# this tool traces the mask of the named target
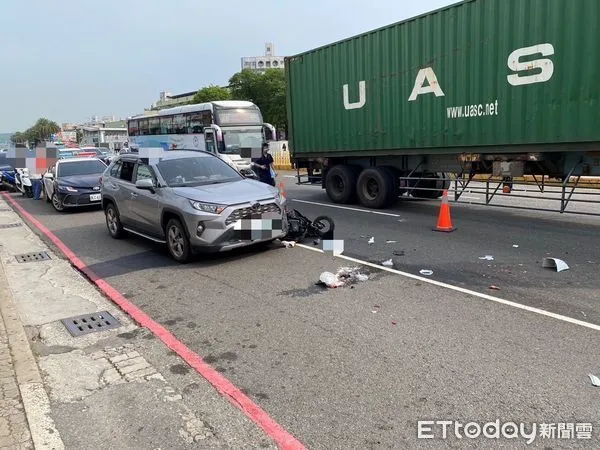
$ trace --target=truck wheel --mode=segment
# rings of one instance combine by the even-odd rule
[[[328,170],[325,182],[325,186],[328,197],[335,203],[347,204],[353,201],[356,193],[355,188],[358,176],[358,170],[352,166],[346,165],[337,165]]]
[[[363,170],[358,178],[357,187],[357,191],[360,202],[364,207],[379,209],[384,208],[397,199],[397,192],[396,183],[392,172],[383,168],[369,168]]]
[[[449,181],[444,180],[446,174],[436,174],[431,173],[427,174],[424,174],[421,179],[417,180],[413,185],[416,189],[412,190],[410,194],[414,197],[417,197],[429,199],[436,199],[442,197],[444,189],[448,189],[449,185]],[[420,187],[426,189],[417,189]],[[438,190],[432,190],[434,189],[440,189]]]
[[[388,201],[386,205],[389,206],[394,205],[397,201],[400,194],[399,180],[399,176],[395,168],[388,166],[382,166],[381,169],[387,172],[392,179],[391,188],[389,193],[389,197]]]

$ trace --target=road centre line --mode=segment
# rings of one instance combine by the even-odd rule
[[[594,330],[600,332],[600,325],[594,324],[547,311],[507,300],[468,289],[405,272],[343,255],[334,255],[334,256],[351,262],[385,271],[408,278],[411,278],[426,283],[490,301],[548,317]],[[296,244],[297,247],[321,253],[326,253],[321,249],[302,244]]]
[[[400,217],[400,215],[391,213],[386,213],[384,212],[367,210],[356,208],[347,207],[316,202],[308,201],[304,200],[292,199],[292,201],[320,206],[322,206],[341,209],[360,212],[373,214],[386,216],[393,217]]]

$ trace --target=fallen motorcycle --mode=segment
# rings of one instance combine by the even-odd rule
[[[308,237],[323,239],[333,239],[333,232],[335,227],[333,219],[327,216],[318,216],[312,221],[300,213],[298,210],[286,208],[286,216],[288,224],[288,231],[286,235],[282,240],[299,242]]]

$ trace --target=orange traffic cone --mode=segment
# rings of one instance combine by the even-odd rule
[[[287,198],[285,190],[285,186],[283,182],[280,182],[278,186],[280,193],[285,200]]]
[[[444,189],[437,225],[437,227],[433,229],[434,231],[445,232],[451,232],[457,229],[452,225],[450,210],[450,206],[448,200],[448,191]]]

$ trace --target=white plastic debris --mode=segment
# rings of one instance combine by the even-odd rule
[[[374,244],[375,240],[374,237],[371,237],[368,242],[369,246],[370,245]]]
[[[293,241],[281,241],[283,245],[287,248],[289,248],[294,247],[296,243]]]
[[[478,258],[481,260],[493,261],[494,259],[495,258],[491,255],[486,255]]]
[[[393,261],[394,260],[390,259],[388,260],[387,260],[383,262],[382,263],[383,266],[392,267],[393,265]]]
[[[565,261],[561,260],[562,259],[554,258],[547,257],[543,259],[542,267],[547,268],[551,268],[556,269],[556,272],[560,272],[564,270],[568,270],[569,268]]]
[[[393,240],[388,240],[387,239],[386,244],[393,244],[398,242],[394,240]]]
[[[513,244],[513,248],[519,248],[519,245],[515,244]]]
[[[366,281],[369,279],[367,275],[361,274],[359,268],[357,267],[352,268],[348,267],[343,267],[338,270],[336,275],[339,280],[347,282],[351,282],[360,281],[358,282]]]
[[[588,375],[591,381],[592,385],[596,387],[600,387],[600,378],[592,374],[590,374]]]
[[[320,276],[320,281],[328,287],[331,288],[336,288],[342,286],[344,283],[338,279],[338,277],[334,274],[330,272],[323,272]]]
[[[363,282],[369,279],[368,275],[361,274],[358,268],[343,267],[338,270],[336,274],[329,272],[323,272],[320,276],[320,281],[328,287],[332,288],[336,288],[342,286],[346,284],[351,284],[355,282]]]
[[[419,271],[421,275],[429,276],[433,275],[433,270],[423,269]]]

